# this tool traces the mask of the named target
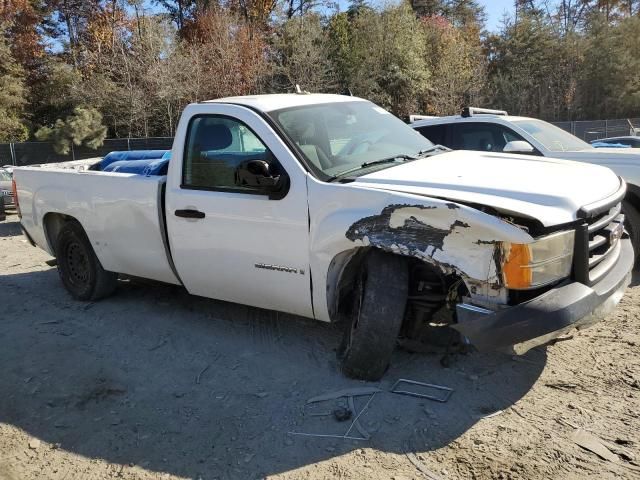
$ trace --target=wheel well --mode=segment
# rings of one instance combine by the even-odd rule
[[[50,252],[54,257],[55,255],[58,235],[64,225],[69,222],[78,222],[74,217],[59,213],[50,212],[45,215],[43,219],[44,232],[49,246]]]
[[[340,319],[341,307],[341,303],[344,299],[355,278],[355,273],[358,271],[371,247],[361,247],[339,253],[334,257],[330,265],[327,277],[327,298],[329,314],[332,321],[336,321]]]
[[[632,184],[627,184],[627,192],[624,200],[628,201],[632,206],[636,208],[636,210],[640,211],[640,187]]]
[[[447,295],[452,286],[456,288],[463,284],[457,275],[446,275],[436,266],[416,258],[398,255],[405,260],[409,271],[409,293],[407,309],[407,315],[412,317],[410,323],[416,320],[422,321],[433,314],[436,310],[445,305]],[[349,300],[357,274],[369,253],[373,251],[375,247],[361,247],[351,250],[342,252],[334,257],[327,278],[327,296],[330,318],[334,321],[338,321],[349,315],[352,302]],[[430,290],[425,295],[423,288]],[[431,287],[426,286],[431,282]]]

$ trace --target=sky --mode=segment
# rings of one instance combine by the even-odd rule
[[[487,30],[492,31],[498,31],[500,27],[504,12],[513,13],[514,7],[514,0],[480,0],[479,3],[483,5],[487,14]]]

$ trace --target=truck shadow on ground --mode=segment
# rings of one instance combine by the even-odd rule
[[[313,416],[303,407],[309,397],[345,388],[360,387],[366,384],[345,378],[338,371],[334,348],[339,343],[340,331],[337,327],[267,311],[194,297],[177,287],[122,282],[115,296],[92,305],[73,301],[61,287],[55,269],[34,272],[0,276],[0,365],[0,422],[11,424],[46,442],[73,453],[122,465],[136,464],[148,470],[195,478],[253,478],[293,470],[363,447],[398,453],[431,451],[447,445],[486,415],[509,407],[527,393],[541,373],[546,362],[546,350],[538,348],[516,362],[508,356],[472,354],[453,358],[450,368],[440,366],[440,356],[398,352],[387,375],[377,385],[385,392],[377,394],[359,421],[372,438],[366,441],[296,436],[287,432],[344,433],[349,423],[339,423],[331,416]],[[387,392],[399,377],[453,387],[452,397],[445,404]],[[362,408],[365,398],[357,399],[356,408]],[[332,403],[320,407],[331,412]]]

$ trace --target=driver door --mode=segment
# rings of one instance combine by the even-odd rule
[[[175,145],[185,144],[182,152],[173,151],[167,193],[166,218],[171,251],[178,274],[188,291],[193,294],[312,317],[308,246],[309,242],[306,179],[304,171],[291,163],[296,161],[281,141],[259,116],[244,107],[222,104],[196,105],[200,112],[180,124]],[[289,176],[289,186],[280,199],[239,179],[238,166],[251,160],[263,160],[269,163],[273,174]]]

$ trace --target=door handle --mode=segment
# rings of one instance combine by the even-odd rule
[[[176,216],[185,218],[200,219],[205,218],[205,213],[197,210],[191,209],[185,209],[181,210],[176,210],[175,213]]]

